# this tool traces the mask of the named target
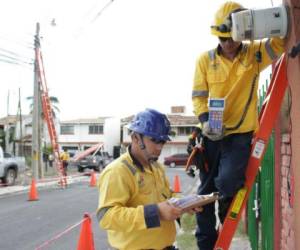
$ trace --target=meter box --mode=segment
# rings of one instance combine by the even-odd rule
[[[225,99],[223,98],[209,98],[208,102],[209,116],[209,121],[208,119],[210,129],[212,133],[222,133],[223,125],[223,114],[225,106]]]

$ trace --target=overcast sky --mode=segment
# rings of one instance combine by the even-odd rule
[[[217,45],[217,39],[210,35],[210,28],[215,10],[224,1],[218,0],[209,1],[191,0],[117,0],[111,1],[97,0],[11,0],[1,3],[0,15],[0,117],[6,116],[7,112],[11,115],[17,114],[18,89],[21,88],[21,99],[22,113],[28,113],[30,104],[25,97],[33,95],[33,67],[29,64],[33,58],[33,39],[36,21],[41,23],[42,49],[50,95],[55,96],[59,99],[60,119],[95,118],[101,116],[112,116],[123,117],[137,112],[147,107],[155,108],[168,114],[172,105],[181,105],[186,106],[188,114],[192,114],[191,92],[195,62],[200,53]],[[246,7],[271,7],[272,0],[244,0],[239,2]],[[7,109],[7,99],[9,95],[9,109]],[[282,1],[273,1],[274,6]]]

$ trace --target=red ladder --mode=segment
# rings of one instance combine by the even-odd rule
[[[270,85],[259,116],[259,128],[253,140],[252,148],[246,172],[246,181],[244,187],[238,191],[229,209],[222,228],[215,245],[214,250],[224,250],[229,249],[229,247],[235,232],[243,210],[244,209],[260,166],[261,161],[265,152],[272,129],[280,110],[281,104],[288,84],[286,74],[286,56],[285,54],[280,57],[272,77]]]
[[[36,62],[37,64],[39,83],[41,91],[41,95],[42,107],[44,115],[44,119],[46,120],[47,126],[52,147],[53,148],[54,158],[55,165],[58,171],[60,179],[59,183],[63,188],[66,187],[67,183],[67,179],[65,173],[62,162],[60,159],[59,145],[58,144],[56,129],[55,127],[53,113],[50,100],[48,93],[48,91],[45,74],[43,60],[40,48],[38,46],[35,50]]]

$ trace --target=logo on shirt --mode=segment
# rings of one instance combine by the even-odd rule
[[[220,68],[220,63],[216,62],[215,62],[210,65],[213,70],[218,70],[219,66]]]

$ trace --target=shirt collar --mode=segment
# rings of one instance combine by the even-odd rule
[[[128,148],[128,152],[132,160],[133,164],[143,172],[145,172],[145,170],[143,166],[133,155],[131,151],[132,151],[131,149],[131,145],[129,145]]]
[[[216,49],[218,55],[221,55],[222,48],[219,43]],[[243,43],[241,43],[238,49],[238,51],[237,55],[240,53],[243,47]]]

